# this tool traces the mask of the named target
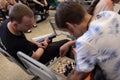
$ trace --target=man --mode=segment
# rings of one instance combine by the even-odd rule
[[[36,10],[41,11],[42,14],[49,14],[48,9],[49,11],[49,5],[50,7],[49,2],[50,1],[44,0],[33,0],[33,1],[36,5]]]
[[[34,15],[31,9],[26,6],[27,5],[21,4],[16,4],[10,9],[9,14],[9,19],[4,22],[3,23],[0,27],[0,38],[2,42],[1,41],[1,45],[4,49],[18,60],[19,60],[17,56],[17,52],[20,51],[21,51],[35,59],[40,61],[41,62],[45,64],[46,63],[56,56],[60,56],[58,55],[59,51],[59,47],[68,41],[69,40],[61,40],[61,41],[48,44],[49,40],[49,39],[46,38],[43,42],[39,43],[34,41],[31,41],[27,40],[24,34],[24,32],[26,32],[33,27],[34,19]]]
[[[120,0],[94,0],[90,7],[88,8],[88,12],[93,15],[96,16],[99,12],[104,11],[116,11],[114,9],[114,5],[120,2]]]
[[[99,13],[95,19],[93,20],[92,21],[92,16],[88,14],[86,10],[83,9],[78,3],[74,2],[62,2],[64,3],[60,3],[56,10],[55,18],[57,26],[62,30],[67,31],[78,38],[76,41],[76,69],[74,75],[68,80],[84,80],[88,74],[89,73],[94,69],[96,64],[99,65],[103,72],[106,79],[107,80],[120,80],[120,48],[119,50],[120,44],[119,46],[120,40],[120,17],[118,14],[111,11],[106,11]]]

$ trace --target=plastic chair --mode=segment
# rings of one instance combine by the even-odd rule
[[[30,71],[28,67],[24,66],[23,64],[18,61],[6,51],[6,48],[2,42],[1,37],[0,40],[0,53],[4,55],[8,60],[15,63],[16,64],[28,74],[34,76],[29,80],[37,80],[39,77],[35,74]],[[36,39],[34,40],[39,42],[43,41],[46,36],[48,36],[49,39],[51,39],[57,36],[53,33],[52,35],[52,33],[43,37],[34,38]],[[16,54],[17,54],[17,53],[16,52]]]
[[[15,63],[16,64],[28,74],[34,76],[29,80],[35,80],[39,78],[33,74],[24,66],[22,66],[24,65],[19,62],[7,52],[3,49],[0,47],[0,53],[4,55],[8,60]]]
[[[18,51],[20,52],[17,52],[17,55],[21,61],[30,72],[35,75],[39,77],[43,80],[57,80],[57,78],[53,72],[49,70],[46,66],[32,58],[22,52]]]

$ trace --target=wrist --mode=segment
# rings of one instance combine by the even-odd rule
[[[43,47],[38,47],[44,51],[46,49]]]

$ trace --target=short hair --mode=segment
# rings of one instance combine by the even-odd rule
[[[120,0],[111,0],[114,2],[112,3],[116,3],[120,2]]]
[[[21,23],[22,20],[24,16],[33,17],[34,17],[33,11],[28,7],[26,5],[19,3],[15,4],[9,11],[9,17],[11,21],[18,21],[16,22]]]
[[[67,28],[66,23],[67,22],[68,22],[72,23],[77,24],[81,23],[85,15],[85,11],[86,12],[84,9],[79,3],[71,1],[65,1],[67,2],[63,2],[59,4],[56,10],[55,19],[56,24],[58,27],[59,28]]]

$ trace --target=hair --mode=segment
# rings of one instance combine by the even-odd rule
[[[116,3],[120,2],[120,0],[111,0],[114,2],[112,3]]]
[[[87,10],[90,15],[93,15],[93,13],[95,9],[96,6],[100,0],[94,0],[93,2]]]
[[[65,1],[67,2],[63,2],[59,4],[56,10],[55,19],[56,23],[59,29],[60,28],[67,28],[66,23],[67,22],[73,23],[76,24],[80,24],[78,23],[82,22],[83,19],[86,11],[84,9],[81,5],[80,7],[80,4],[76,2],[70,1]]]
[[[21,23],[22,20],[24,16],[33,17],[34,17],[34,15],[31,9],[25,5],[20,3],[15,4],[10,10],[9,13],[9,17],[11,21],[18,21],[16,22]]]

